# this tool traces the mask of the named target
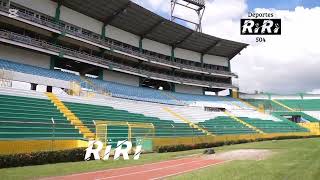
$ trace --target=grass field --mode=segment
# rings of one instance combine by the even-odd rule
[[[315,138],[313,139],[285,140],[273,142],[274,141],[237,145],[226,147],[226,149],[235,148],[235,149],[242,148],[253,148],[270,149],[275,152],[273,156],[265,160],[259,161],[237,161],[229,162],[225,164],[217,166],[214,166],[196,171],[186,174],[170,178],[175,180],[196,179],[211,179],[254,180],[320,180],[320,138]]]
[[[173,177],[170,179],[250,179],[254,180],[261,179],[291,179],[307,180],[312,179],[316,180],[320,179],[320,138],[315,138],[311,139],[301,139],[291,140],[271,141],[225,146],[214,149],[218,152],[226,151],[236,149],[246,149],[250,148],[259,149],[269,149],[275,152],[273,156],[265,160],[258,161],[250,160],[229,162],[221,165],[210,167],[179,176]],[[16,180],[23,179],[32,179],[41,177],[62,175],[105,169],[129,166],[167,160],[193,154],[201,153],[204,150],[192,150],[183,152],[143,154],[138,161],[131,160],[127,161],[121,160],[116,161],[112,160],[106,161],[96,161],[80,162],[64,163],[45,165],[24,167],[1,169],[0,170],[1,179],[12,179]]]

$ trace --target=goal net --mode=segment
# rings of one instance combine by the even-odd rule
[[[152,150],[152,140],[150,140],[154,137],[155,133],[155,129],[153,124],[151,123],[128,122],[126,121],[111,121],[97,120],[99,121],[95,121],[96,131],[96,140],[102,141],[104,145],[112,145],[112,148],[116,147],[118,141],[131,141],[132,145],[134,146],[138,145],[142,145],[143,146],[143,150],[146,151]]]

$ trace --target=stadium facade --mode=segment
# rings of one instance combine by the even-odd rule
[[[234,87],[231,82],[232,77],[237,76],[230,70],[230,60],[244,48],[247,44],[235,42],[199,33],[165,19],[151,12],[128,0],[115,2],[99,1],[51,1],[9,1],[1,1],[3,10],[2,16],[3,42],[6,42],[1,49],[8,54],[2,53],[2,59],[23,59],[24,63],[50,69],[57,67],[76,71],[84,75],[90,73],[99,77],[100,79],[137,86],[145,86],[157,88],[161,85],[165,90],[201,94],[206,90],[217,92]],[[11,33],[20,38],[30,38],[30,42],[20,45],[4,36],[6,32]],[[6,18],[9,4],[11,8],[19,10],[17,18]],[[58,52],[49,50],[45,47],[37,45],[33,40],[45,42],[53,49],[59,48]],[[15,57],[9,54],[21,55],[23,57]],[[16,46],[7,47],[8,44]],[[26,51],[20,50],[22,46]],[[19,53],[14,53],[18,49]]]
[[[261,110],[259,102],[251,104],[236,97],[204,96],[205,91],[217,92],[228,89],[237,89],[232,83],[232,78],[238,76],[231,71],[230,62],[247,44],[232,41],[197,32],[170,21],[128,0],[107,1],[101,0],[0,0],[0,77],[1,81],[0,96],[0,153],[13,153],[12,139],[19,148],[15,148],[16,152],[40,151],[58,149],[66,149],[83,146],[88,139],[97,138],[107,143],[113,143],[124,139],[131,140],[135,143],[144,141],[144,149],[150,151],[161,146],[179,144],[192,144],[205,142],[248,139],[248,140],[281,136],[306,136],[319,133],[318,119],[289,107],[283,103],[269,98],[264,101],[283,108],[280,112],[272,112],[267,109]],[[12,88],[13,83],[17,81],[27,83],[30,88],[24,90]],[[46,93],[36,91],[40,85],[46,87]],[[301,121],[311,123],[300,125]],[[318,104],[316,98],[313,103]]]

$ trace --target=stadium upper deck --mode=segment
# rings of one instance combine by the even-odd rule
[[[29,41],[18,42],[28,45],[18,46],[39,51],[39,48],[49,50],[43,44],[48,45],[54,41],[53,45],[59,45],[59,47],[52,47],[56,53],[47,53],[51,56],[55,55],[65,59],[70,59],[119,72],[130,74],[130,81],[134,81],[135,86],[139,84],[141,77],[168,82],[175,84],[186,85],[179,89],[195,86],[202,88],[214,88],[220,90],[232,88],[231,77],[237,76],[230,71],[230,60],[244,48],[247,44],[235,42],[199,33],[180,25],[167,20],[151,12],[128,0],[110,1],[93,0],[75,1],[53,1],[45,0],[41,1],[21,0],[0,0],[1,8],[1,21],[5,23],[1,28],[7,32],[17,32],[17,27],[25,30],[18,32],[19,36],[24,35]],[[18,17],[8,18],[8,8],[14,8],[19,10]],[[3,35],[1,42],[17,45],[17,36],[12,36],[9,42]],[[101,76],[116,76],[121,74],[108,74],[104,69]],[[36,40],[40,39],[42,43],[31,44],[34,36]],[[51,59],[49,64],[55,64]],[[50,32],[43,33],[43,29]],[[70,48],[74,57],[71,57]],[[29,26],[24,26],[25,22]]]

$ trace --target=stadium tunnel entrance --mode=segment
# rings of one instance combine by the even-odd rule
[[[317,122],[319,121],[315,118],[303,112],[296,111],[298,112],[277,112],[271,113],[274,115],[279,117],[279,116],[283,118],[285,118],[295,123],[313,122]]]
[[[52,69],[58,69],[63,71],[67,71],[78,75],[84,76],[88,76],[94,78],[103,79],[103,71],[102,69],[98,67],[93,65],[87,64],[80,62],[66,59],[56,58],[55,59],[53,62],[51,70]]]
[[[207,87],[203,88],[203,95],[219,95],[219,92],[223,91],[227,91],[225,89],[217,88],[205,88]],[[229,92],[228,90],[227,95]]]
[[[281,116],[293,122],[298,123],[306,122],[306,120],[302,117],[299,115],[285,115]]]
[[[140,85],[141,87],[145,87],[159,90],[174,91],[175,91],[175,87],[174,83],[166,82],[167,81],[156,80],[148,78],[140,78]]]

